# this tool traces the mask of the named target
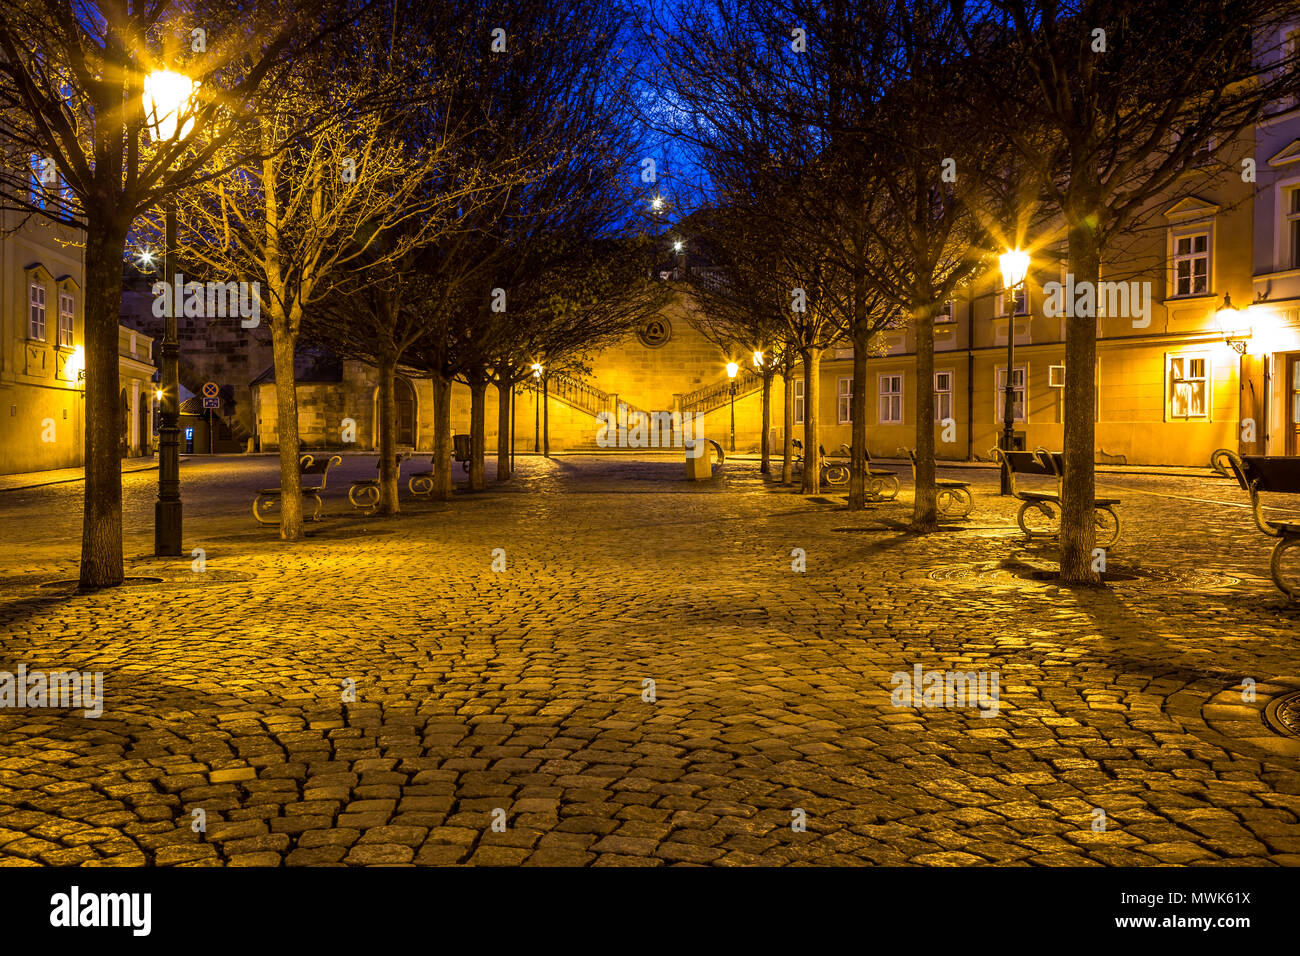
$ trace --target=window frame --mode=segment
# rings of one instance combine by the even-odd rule
[[[1013,393],[1019,393],[1020,415],[1015,415],[1013,410],[1013,423],[1025,424],[1028,420],[1028,363],[1013,366]],[[994,365],[994,392],[993,396],[994,424],[1004,424],[1003,402],[1005,390],[1005,375],[1006,365]],[[1021,383],[1018,387],[1014,384],[1014,372],[1020,372]]]
[[[1211,352],[1165,352],[1165,381],[1164,386],[1165,422],[1211,422],[1212,402],[1213,363]],[[1204,392],[1203,401],[1203,412],[1198,415],[1187,414],[1182,416],[1174,413],[1174,384],[1180,381],[1203,383]],[[1177,380],[1174,376],[1174,362],[1189,363],[1193,361],[1201,361],[1203,372],[1200,376],[1181,375]]]
[[[852,412],[853,380],[852,376],[838,376],[837,381],[837,425],[852,424]]]
[[[955,370],[951,368],[934,370],[934,421],[937,425],[949,418],[955,420],[955,415],[953,409],[955,390]],[[948,385],[946,389],[939,389],[939,379],[941,375],[948,377]],[[948,406],[948,415],[943,415],[941,409],[941,397],[946,398]]]
[[[70,290],[60,289],[58,295],[58,325],[56,333],[56,347],[70,349],[75,348],[75,297]],[[65,299],[67,304],[67,310],[64,309]]]
[[[29,301],[27,337],[29,341],[47,342],[48,327],[47,312],[48,292],[44,283],[31,279],[29,283]],[[35,334],[38,314],[39,312],[40,334]],[[37,294],[39,290],[39,302]]]
[[[1173,232],[1171,236],[1170,259],[1171,299],[1187,299],[1213,296],[1213,251],[1213,230],[1207,226]],[[1203,257],[1205,261],[1205,290],[1195,291],[1195,277],[1194,262]],[[1183,262],[1193,263],[1188,272],[1189,292],[1179,292],[1179,265]],[[1195,238],[1205,238],[1205,249],[1202,253],[1195,252]],[[1184,255],[1179,253],[1179,243],[1184,240],[1189,240],[1190,251]]]
[[[880,372],[877,376],[878,381],[877,390],[877,425],[898,425],[905,424],[904,389],[903,372]],[[889,408],[890,416],[882,414],[887,400],[890,404]],[[897,417],[893,417],[895,399],[897,404]],[[887,392],[885,388],[886,381],[888,379],[891,387]]]
[[[794,392],[793,396],[794,406],[794,424],[799,425],[805,424],[805,396],[804,392],[805,382],[801,378],[794,381]]]

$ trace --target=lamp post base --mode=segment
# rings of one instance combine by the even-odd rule
[[[155,502],[155,556],[182,556],[182,504],[181,500],[167,501],[158,498]]]

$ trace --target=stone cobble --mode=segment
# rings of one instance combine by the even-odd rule
[[[441,504],[403,500],[404,515],[389,520],[350,512],[346,481],[373,474],[373,458],[350,459],[330,477],[327,516],[303,543],[284,543],[251,520],[252,492],[274,481],[274,461],[226,459],[185,463],[186,549],[202,548],[205,567],[149,557],[155,474],[124,475],[127,573],[165,581],[86,595],[38,585],[76,575],[81,486],[62,485],[0,493],[0,669],[102,671],[104,712],[0,709],[0,865],[417,865],[1013,865],[1300,864],[1300,756],[1260,718],[1269,697],[1299,686],[1300,613],[1267,580],[1268,548],[1234,484],[1204,477],[1102,475],[1102,486],[1124,498],[1125,534],[1106,561],[1137,576],[1105,589],[1073,589],[1016,575],[1051,566],[1051,546],[1024,542],[990,472],[975,472],[976,512],[930,536],[908,534],[909,495],[850,514],[837,494],[806,497],[761,479],[753,462],[728,462],[724,478],[702,485],[680,481],[680,462],[598,458],[519,459],[520,476],[507,487]],[[998,674],[998,709],[894,707],[890,675],[916,667]],[[806,572],[791,570],[797,548],[806,555]],[[1256,682],[1256,700],[1241,699],[1245,680]]]

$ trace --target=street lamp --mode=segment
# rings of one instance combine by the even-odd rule
[[[543,400],[539,405],[536,400],[536,390],[534,390],[535,398],[535,441],[534,454],[541,453],[541,418],[546,402],[546,389],[547,383],[542,365],[534,362],[531,367],[534,378],[541,381],[543,390]],[[547,421],[547,429],[546,453],[549,458],[549,421]],[[544,412],[548,415],[550,409],[546,408]]]
[[[155,556],[178,556],[182,554],[182,507],[179,472],[180,429],[179,424],[178,334],[174,305],[176,297],[170,285],[174,280],[177,223],[175,202],[169,199],[165,211],[165,247],[163,251],[162,277],[168,291],[161,356],[159,488],[155,508]],[[146,121],[155,143],[161,144],[184,140],[193,129],[193,118],[181,119],[188,111],[195,89],[194,81],[180,73],[164,70],[150,73],[144,77],[142,99]]]
[[[1252,333],[1250,328],[1248,315],[1244,316],[1238,308],[1231,302],[1230,295],[1225,293],[1223,304],[1216,313],[1216,321],[1219,329],[1228,345],[1240,355],[1244,355],[1247,349],[1246,339],[1250,338]]]
[[[662,196],[655,196],[651,202],[651,208],[653,212],[661,212],[664,207],[664,200]]]
[[[732,361],[727,363],[726,368],[727,374],[729,378],[729,387],[731,422],[730,451],[734,453],[736,449],[735,432],[735,398],[737,389],[735,380],[740,366],[736,362]]]
[[[1004,290],[1010,293],[1010,304],[1007,329],[1007,362],[1005,374],[1004,413],[1004,427],[1001,444],[1003,451],[1012,451],[1014,440],[1014,389],[1013,380],[1014,358],[1014,338],[1016,306],[1016,291],[1025,281],[1031,259],[1027,253],[1017,248],[999,256]],[[1009,467],[1002,467],[1000,494],[1011,495],[1011,476]]]

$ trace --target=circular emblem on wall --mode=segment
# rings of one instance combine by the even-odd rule
[[[644,321],[637,330],[637,335],[644,346],[651,348],[657,348],[668,342],[671,336],[671,324],[667,319],[657,315]]]

